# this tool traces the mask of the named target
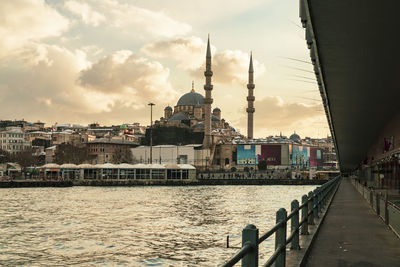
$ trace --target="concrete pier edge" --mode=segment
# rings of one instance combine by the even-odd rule
[[[0,182],[0,188],[36,187],[44,187],[89,186],[219,186],[236,185],[241,186],[264,185],[321,185],[328,180],[310,180],[288,179],[213,179],[183,180],[170,180],[162,179],[164,180],[141,179],[102,179],[104,180],[96,179],[80,179],[78,180],[64,180],[60,181],[50,180],[25,180],[3,181]]]
[[[328,202],[328,204],[323,210],[323,211],[315,221],[315,225],[309,225],[309,235],[300,235],[299,246],[300,244],[300,250],[287,250],[286,257],[286,266],[298,266],[302,267],[306,266],[308,256],[312,248],[317,235],[318,235],[319,230],[323,223],[327,213],[328,212],[332,202],[336,195],[336,193],[340,185],[341,180],[336,186],[333,193]]]

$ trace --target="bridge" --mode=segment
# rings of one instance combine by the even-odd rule
[[[359,195],[347,179],[343,180],[321,230],[316,239],[307,262],[307,266],[319,266],[322,262],[329,266],[400,266],[400,241],[398,237],[400,224],[399,201],[400,183],[400,106],[397,102],[400,97],[397,68],[400,57],[400,42],[395,33],[400,25],[398,18],[400,2],[395,0],[371,1],[352,0],[346,1],[324,0],[300,0],[300,18],[305,31],[306,42],[310,50],[310,57],[314,65],[314,70],[338,156],[341,172],[345,175],[354,175],[353,183],[362,189],[362,193],[368,190],[367,202]],[[385,204],[381,210],[384,214],[383,222],[375,214],[381,214],[380,207],[374,199],[382,200]],[[377,196],[384,193],[384,198]]]
[[[242,266],[256,266],[263,260],[263,266],[400,266],[400,89],[398,75],[398,63],[400,59],[400,42],[398,37],[400,0],[349,0],[345,1],[331,0],[300,0],[299,11],[302,25],[305,29],[305,37],[328,122],[338,156],[342,177],[334,180],[337,185],[329,187],[329,194],[322,196],[324,205],[320,206],[319,189],[304,199],[308,203],[312,202],[307,214],[313,216],[311,221],[303,220],[291,222],[290,235],[286,238],[286,230],[279,231],[280,227],[287,226],[289,218],[296,218],[296,203],[289,216],[284,209],[277,211],[277,225],[259,238],[256,226],[250,225],[243,229],[241,250],[226,262],[224,266],[232,266],[242,259]],[[269,259],[256,259],[258,246],[271,231],[275,231],[275,252]],[[306,221],[315,225],[310,236],[299,234],[300,243],[293,245],[300,229]],[[313,224],[315,217],[319,219]],[[299,207],[305,207],[304,203]]]

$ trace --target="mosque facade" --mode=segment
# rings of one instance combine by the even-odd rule
[[[169,106],[165,107],[164,112],[164,117],[160,118],[160,120],[156,122],[156,125],[165,126],[172,126],[190,128],[195,132],[204,132],[205,124],[205,109],[204,98],[201,94],[196,92],[192,84],[192,90],[180,97],[177,103],[173,108]],[[221,109],[217,108],[212,109],[211,122],[212,130],[221,130],[223,129],[233,131],[235,130],[221,117]]]
[[[213,74],[212,70],[210,42],[208,38],[205,69],[204,74],[205,78],[204,91],[204,95],[196,90],[193,82],[190,90],[179,98],[175,106],[168,106],[164,108],[164,116],[155,121],[152,129],[153,145],[175,145],[202,144],[201,149],[208,150],[208,159],[212,160],[216,144],[221,141],[226,142],[232,142],[233,139],[246,139],[238,132],[223,118],[221,109],[217,107],[213,108],[211,106],[213,102],[212,93],[213,88],[212,81]],[[248,139],[253,139],[253,133],[254,94],[253,93],[254,85],[252,60],[251,56],[249,67],[249,82],[247,88],[250,91],[247,100],[249,104],[246,110],[248,114]],[[147,130],[143,145],[149,145],[150,136]]]

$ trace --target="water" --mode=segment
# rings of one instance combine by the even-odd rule
[[[301,199],[302,195],[312,190],[313,186],[189,186],[187,187],[93,187],[0,189],[0,265],[9,266],[21,265],[36,266],[50,265],[55,266],[75,265],[94,266],[215,266],[221,264],[238,250],[226,247],[226,236],[231,235],[231,246],[239,246],[241,239],[241,229],[251,222],[260,228],[260,235],[275,225],[275,211],[282,206],[289,210],[291,199]],[[273,252],[274,239],[269,239],[260,246],[260,254],[264,259]]]

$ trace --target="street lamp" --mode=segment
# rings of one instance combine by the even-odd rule
[[[150,106],[151,112],[151,118],[150,133],[150,164],[152,164],[152,109],[155,104],[153,103],[149,103],[148,105]]]

